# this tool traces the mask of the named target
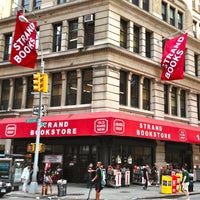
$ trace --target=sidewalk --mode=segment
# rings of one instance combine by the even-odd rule
[[[141,185],[134,185],[132,184],[128,187],[118,187],[120,188],[105,187],[101,192],[101,200],[133,200],[148,199],[152,199],[176,196],[184,196],[183,193],[169,194],[162,194],[160,193],[161,189],[161,187],[151,186],[147,189],[149,191],[143,190]],[[39,189],[38,194],[34,194],[24,193],[20,190],[21,191],[12,191],[12,192],[5,195],[5,197],[13,196],[17,197],[34,199],[42,199],[69,200],[87,200],[88,196],[89,189],[87,187],[86,189],[86,184],[82,184],[68,183],[67,186],[67,195],[65,196],[57,197],[58,193],[57,184],[53,185],[53,194],[52,196],[48,195],[46,197],[42,196],[41,192],[42,188],[42,185],[39,185],[38,188]],[[189,194],[193,195],[196,194],[200,194],[200,182],[195,182],[194,185],[194,191]],[[95,189],[93,188],[91,192],[90,199],[90,200],[94,200],[95,198]]]

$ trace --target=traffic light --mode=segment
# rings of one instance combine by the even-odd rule
[[[39,153],[41,153],[45,152],[46,148],[46,145],[42,143],[39,144],[39,150],[38,148]]]
[[[40,73],[36,73],[38,74],[33,74],[33,91],[36,92],[40,92],[40,75],[41,77]]]
[[[48,91],[48,75],[45,73],[41,73],[40,80],[40,92],[42,92],[47,93]]]
[[[35,151],[35,143],[29,143],[27,146],[27,152],[34,153]]]

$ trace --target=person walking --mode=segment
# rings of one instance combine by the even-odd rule
[[[48,191],[48,186],[50,189],[50,193],[52,196],[52,186],[53,182],[51,172],[51,168],[48,168],[44,179],[45,187],[45,195],[47,195]]]
[[[30,180],[30,176],[31,164],[27,164],[25,168],[23,170],[21,177],[23,185],[22,186],[22,191],[24,192],[28,192],[28,191],[27,187]]]
[[[91,184],[91,180],[93,179],[93,173],[96,171],[93,169],[93,165],[94,164],[90,163],[87,169],[87,188],[90,188],[92,183]]]
[[[150,165],[146,164],[143,170],[143,174],[145,182],[144,186],[143,187],[144,190],[147,190],[149,179],[149,166]]]
[[[97,165],[96,174],[94,178],[92,179],[92,183],[96,182],[95,183],[96,197],[96,199],[94,200],[100,200],[100,193],[103,188],[102,189],[101,182],[101,178],[102,180],[101,173],[101,168],[102,164],[99,160],[97,163]]]
[[[157,165],[155,162],[154,165],[152,169],[151,168],[151,173],[153,180],[152,184],[156,184],[154,185],[159,186],[158,183],[159,183],[158,180],[158,172]]]
[[[189,173],[186,168],[186,166],[183,166],[182,169],[183,173],[182,186],[182,190],[185,195],[186,195],[187,199],[188,200],[190,200],[189,191]]]

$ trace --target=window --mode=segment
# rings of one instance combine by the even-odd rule
[[[143,87],[143,109],[146,110],[150,110],[150,80],[146,78],[144,78]]]
[[[57,0],[57,4],[61,4],[66,2],[66,0]]]
[[[125,20],[121,19],[120,24],[120,47],[127,48],[127,22]]]
[[[33,3],[33,10],[37,10],[40,9],[41,5],[41,0],[34,0]]]
[[[22,0],[22,7],[26,9],[26,11],[29,11],[29,8],[30,0]]]
[[[2,80],[2,87],[1,102],[1,110],[7,110],[8,108],[9,99],[10,93],[10,82],[7,78],[7,80]]]
[[[197,110],[198,120],[200,120],[200,95],[198,93],[197,98]]]
[[[194,19],[193,22],[193,33],[195,38],[197,38],[197,29],[196,31],[197,25],[197,23]]]
[[[54,31],[53,34],[54,34],[53,37],[53,52],[57,52],[61,50],[61,43],[62,29],[62,25],[60,24],[56,24],[55,26],[54,24],[53,31]]]
[[[170,8],[170,24],[174,26],[175,26],[175,9],[171,7]]]
[[[135,5],[139,6],[139,0],[132,0],[132,3]]]
[[[171,93],[171,114],[177,116],[177,89],[174,87],[173,86]]]
[[[71,71],[67,72],[67,85],[66,100],[66,105],[74,105],[76,104],[77,90],[77,73],[74,69],[74,71]]]
[[[183,14],[180,12],[178,12],[178,29],[182,30],[183,28]]]
[[[91,103],[92,97],[92,69],[85,69],[83,70],[82,71],[82,98],[81,102],[82,104],[86,104]]]
[[[27,82],[27,86],[26,101],[26,108],[32,108],[33,106],[33,94],[30,93],[32,92],[33,78],[32,77],[28,77]]]
[[[75,21],[70,21],[69,24],[69,30],[68,45],[68,49],[78,48],[77,47],[78,31],[78,20],[73,20]]]
[[[162,2],[162,17],[163,21],[167,21],[167,4],[164,2]]]
[[[21,108],[22,98],[23,86],[23,82],[22,78],[17,78],[16,80],[15,78],[14,85],[14,90],[13,105],[13,109],[19,109]]]
[[[56,106],[60,106],[61,105],[61,101],[62,87],[62,74],[60,72],[52,74],[52,85],[51,100],[51,105],[52,107]]]
[[[135,108],[139,108],[139,76],[137,75],[132,75],[131,82],[130,87],[131,85],[131,106]]]
[[[184,90],[181,90],[180,97],[180,106],[181,112],[180,110],[181,117],[186,117],[186,94]]]
[[[169,100],[169,86],[165,84],[164,87],[164,112],[165,114],[169,114],[169,108],[168,104]]]
[[[148,32],[146,32],[146,48],[145,46],[146,50],[146,57],[152,58],[151,57],[151,41],[152,33]]]
[[[127,72],[124,71],[120,71],[120,99],[119,101],[120,105],[127,105]]]
[[[195,76],[198,76],[199,75],[198,70],[198,57],[200,57],[196,54],[195,53],[194,58],[195,72]]]
[[[143,0],[143,9],[148,12],[149,10],[149,0]]]
[[[11,54],[12,42],[12,34],[6,34],[5,36],[5,40],[4,55],[4,60],[9,60],[10,54]]]
[[[133,50],[135,53],[139,53],[139,45],[140,37],[139,39],[140,33],[139,35],[140,31],[140,28],[136,26],[134,26],[134,31],[133,46]]]
[[[84,46],[87,46],[94,45],[94,20],[90,20],[92,21],[86,22],[84,24]]]

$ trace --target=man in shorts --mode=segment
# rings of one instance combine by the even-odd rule
[[[189,174],[185,166],[183,166],[182,169],[183,173],[182,186],[182,190],[185,195],[186,195],[187,199],[188,200],[190,200],[188,188],[189,186]]]
[[[101,178],[102,180],[101,173],[101,167],[102,163],[99,161],[98,160],[97,165],[96,174],[94,178],[93,177],[92,182],[95,182],[96,198],[95,200],[100,200],[100,191],[103,189],[101,185]]]

